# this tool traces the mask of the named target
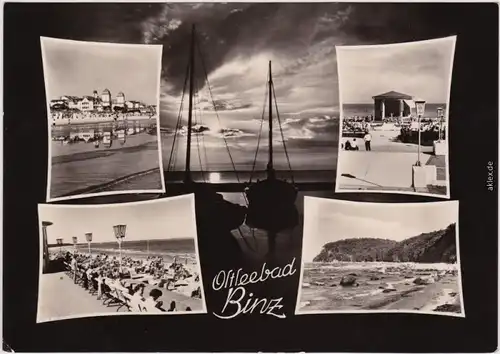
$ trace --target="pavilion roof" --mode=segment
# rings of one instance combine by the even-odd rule
[[[413,96],[394,91],[390,91],[385,93],[377,95],[372,97],[374,99],[398,99],[409,100],[413,99]]]

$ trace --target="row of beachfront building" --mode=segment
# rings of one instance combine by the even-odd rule
[[[140,111],[142,113],[154,113],[157,108],[153,105],[148,105],[140,101],[126,100],[124,92],[119,92],[115,98],[113,98],[109,89],[104,89],[100,96],[95,89],[92,96],[82,96],[80,97],[67,95],[51,100],[50,105],[51,110],[76,110],[86,112],[103,112],[111,110],[124,109]]]

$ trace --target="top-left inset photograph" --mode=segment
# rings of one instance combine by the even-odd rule
[[[79,41],[41,37],[41,49],[46,92],[49,145],[47,201],[53,201],[116,194],[143,193],[165,193],[165,187],[163,172],[159,118],[159,105],[162,45],[150,45],[122,44]]]

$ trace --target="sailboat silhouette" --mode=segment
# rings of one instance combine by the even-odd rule
[[[298,223],[299,216],[295,203],[298,194],[298,190],[294,184],[277,178],[273,162],[273,96],[279,125],[281,131],[281,124],[277,107],[274,85],[272,77],[272,64],[269,60],[268,87],[268,103],[269,107],[268,111],[268,159],[266,171],[266,179],[255,183],[246,188],[245,192],[249,202],[246,224],[250,227],[266,230],[268,234],[268,245],[269,253],[274,254],[276,237],[278,232],[295,227]],[[283,144],[289,165],[290,164],[283,135],[282,133]]]
[[[198,183],[193,180],[191,170],[191,146],[193,127],[193,100],[195,93],[195,51],[196,35],[195,24],[192,28],[189,61],[186,78],[189,83],[189,101],[187,131],[187,143],[184,175],[182,183],[170,185],[167,189],[168,196],[194,193],[195,199],[196,219],[200,253],[210,254],[210,260],[226,260],[233,256],[237,259],[242,254],[237,240],[231,235],[231,231],[240,227],[244,222],[246,215],[246,207],[225,200],[221,194],[216,192],[209,183]]]

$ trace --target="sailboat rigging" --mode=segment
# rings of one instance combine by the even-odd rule
[[[229,231],[236,229],[244,223],[247,207],[232,203],[224,199],[222,195],[214,191],[209,184],[195,182],[192,175],[191,166],[193,123],[194,99],[196,95],[195,70],[195,51],[197,43],[195,24],[192,28],[188,64],[177,124],[175,130],[172,149],[169,162],[167,173],[171,170],[177,150],[176,141],[177,135],[181,129],[181,116],[183,108],[183,103],[186,86],[189,86],[188,111],[188,117],[186,135],[187,140],[184,172],[181,184],[173,184],[168,187],[168,191],[169,195],[177,195],[194,193],[195,197],[196,217],[199,230],[214,229],[225,231]],[[205,74],[207,85],[209,84],[205,68]]]
[[[192,124],[193,103],[194,91],[194,83],[195,67],[194,63],[195,39],[195,26],[193,25],[191,37],[190,48],[189,71],[189,105],[188,110],[187,145],[186,156],[185,173],[184,182],[188,183],[192,182],[190,161],[191,157],[191,146]]]
[[[269,253],[274,253],[275,245],[275,240],[278,232],[295,227],[298,223],[298,212],[295,206],[298,190],[294,184],[292,171],[284,138],[278,111],[272,75],[272,66],[270,60],[267,86],[268,94],[268,160],[266,170],[266,179],[257,182],[244,189],[249,202],[246,224],[250,227],[268,231],[268,243]],[[292,183],[277,178],[274,166],[273,135],[273,97],[284,149],[292,177]],[[257,157],[257,153],[255,154],[254,167]],[[259,139],[257,151],[260,143]]]

